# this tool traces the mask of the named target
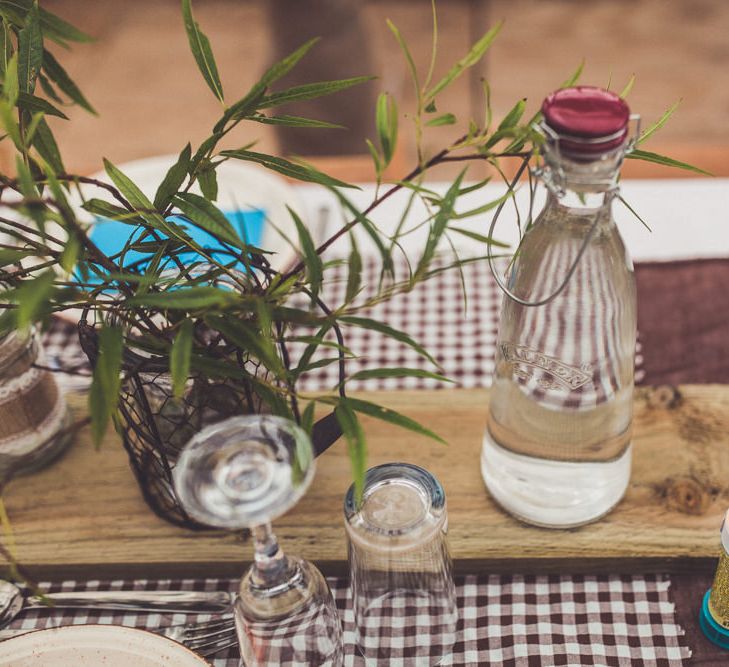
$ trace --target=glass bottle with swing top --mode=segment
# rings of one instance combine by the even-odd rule
[[[547,204],[526,231],[502,282],[503,296],[487,428],[484,437],[481,461],[483,477],[492,496],[503,508],[521,520],[544,527],[564,528],[582,525],[604,516],[619,502],[628,485],[631,467],[631,434],[636,334],[636,293],[632,263],[612,216],[612,205],[618,195],[619,168],[631,143],[628,136],[630,113],[625,101],[613,93],[599,88],[582,86],[559,90],[544,101],[542,127],[545,137],[538,174],[547,188]]]

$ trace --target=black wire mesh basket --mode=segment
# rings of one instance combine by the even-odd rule
[[[131,466],[146,502],[157,515],[174,524],[192,529],[209,528],[196,523],[180,505],[174,490],[172,472],[183,447],[193,435],[206,426],[233,416],[266,412],[268,407],[253,390],[249,382],[235,379],[212,380],[200,374],[189,377],[182,397],[174,396],[167,360],[159,358],[143,358],[129,355],[124,359],[125,375],[119,400],[119,418],[114,421],[130,460]],[[329,413],[314,425],[312,440],[316,455],[323,452],[342,435],[334,413]],[[81,345],[93,367],[96,361],[98,348],[95,327],[82,319],[78,326]],[[229,360],[257,377],[267,370],[247,357],[245,351],[237,350]],[[298,418],[298,410],[294,402],[292,411]],[[344,373],[343,362],[340,366],[340,374]]]

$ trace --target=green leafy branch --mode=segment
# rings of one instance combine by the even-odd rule
[[[526,101],[520,98],[494,127],[488,84],[484,83],[486,114],[480,123],[469,120],[447,146],[428,156],[422,138],[429,128],[459,124],[454,114],[438,108],[448,88],[484,57],[502,26],[489,29],[440,79],[435,80],[438,27],[433,1],[433,47],[428,70],[422,80],[402,32],[390,21],[387,25],[402,49],[418,100],[413,122],[419,161],[408,173],[379,190],[370,204],[361,210],[346,196],[347,184],[303,162],[254,151],[250,145],[220,151],[220,141],[244,122],[296,127],[333,127],[330,123],[278,113],[288,103],[330,95],[372,79],[366,76],[273,89],[315,45],[313,39],[267,70],[253,86],[230,104],[225,96],[210,42],[194,18],[190,0],[182,0],[182,18],[194,59],[206,84],[223,107],[207,138],[197,146],[185,145],[151,198],[111,161],[103,161],[110,183],[69,174],[45,117],[66,118],[59,106],[73,103],[93,113],[93,107],[45,45],[46,38],[61,44],[88,41],[87,36],[29,0],[0,0],[0,123],[16,154],[17,175],[0,175],[0,197],[20,218],[0,217],[0,228],[13,241],[0,246],[0,281],[6,286],[0,329],[25,329],[59,311],[82,308],[82,344],[95,361],[89,407],[93,437],[99,443],[109,422],[117,418],[117,400],[127,378],[143,372],[169,373],[174,395],[181,398],[195,379],[235,383],[252,403],[298,421],[311,431],[315,406],[331,408],[349,444],[356,484],[360,490],[366,464],[366,445],[360,415],[376,418],[436,440],[440,437],[401,414],[346,395],[347,382],[374,378],[417,377],[445,381],[435,358],[406,333],[367,316],[370,308],[439,274],[482,259],[503,244],[459,225],[463,220],[498,208],[514,195],[510,184],[502,196],[469,210],[461,210],[460,198],[488,185],[489,179],[467,184],[465,170],[440,194],[423,185],[428,170],[445,163],[487,162],[499,174],[501,159],[529,160],[539,146],[538,113],[525,121]],[[218,189],[216,170],[229,159],[251,163],[298,181],[318,184],[332,191],[349,221],[318,246],[302,218],[290,209],[300,260],[283,274],[271,268],[266,249],[253,246],[241,237],[216,203]],[[344,335],[351,326],[375,332],[407,346],[432,364],[433,371],[402,367],[369,369],[346,376],[346,360],[352,356]],[[393,96],[383,92],[375,106],[377,141],[368,143],[378,184],[393,159],[401,130],[399,105]],[[93,243],[81,212],[127,224],[130,234],[121,251],[108,257]],[[331,266],[324,254],[345,236],[349,241],[346,293],[341,303],[327,304],[321,299]],[[363,263],[354,233],[357,228],[374,242],[382,267],[378,288],[369,294],[363,287]],[[340,378],[332,393],[310,396],[299,393],[299,380],[307,373],[331,364],[338,366]],[[409,192],[409,199],[394,233],[383,233],[370,215],[400,190]],[[426,226],[428,239],[418,257],[408,257],[408,274],[395,277],[393,255],[404,247],[407,234]],[[484,245],[482,257],[462,259],[455,252],[454,234]],[[638,149],[629,157],[683,167],[681,163]],[[415,200],[424,204],[425,216],[412,225],[405,221]],[[202,229],[216,241],[205,247],[193,240],[192,229]],[[645,140],[667,121],[671,111],[640,137]],[[88,185],[103,189],[105,198],[87,198]],[[564,84],[571,85],[581,74],[581,66]],[[291,346],[302,349],[295,359],[290,353]]]

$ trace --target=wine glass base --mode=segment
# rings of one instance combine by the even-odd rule
[[[253,566],[242,578],[238,599],[235,606],[236,627],[243,660],[247,666],[280,665],[329,665],[336,667],[343,664],[341,625],[335,603],[326,581],[318,569],[309,562],[293,557],[286,557],[287,571],[284,576],[277,574],[267,586]]]

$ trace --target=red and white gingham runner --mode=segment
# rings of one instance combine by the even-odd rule
[[[661,576],[479,576],[472,575],[456,579],[459,612],[458,639],[451,659],[441,664],[464,665],[496,665],[510,667],[550,667],[555,665],[629,667],[670,667],[682,665],[689,654],[681,645],[682,630],[675,624],[674,607],[668,596],[669,581]],[[209,616],[114,613],[42,610],[28,612],[10,627],[32,629],[75,623],[121,624],[154,630],[171,624],[207,620]],[[235,590],[236,581],[207,579],[203,580],[183,580],[92,582],[43,585],[45,592],[108,588],[154,590]],[[355,655],[352,606],[346,579],[328,579],[343,620],[346,667],[362,666],[364,662]],[[235,648],[219,655],[212,663],[217,667],[238,667],[238,652]],[[397,661],[391,661],[391,667],[398,667]]]
[[[373,307],[362,315],[403,331],[425,348],[438,362],[444,375],[452,380],[452,384],[426,378],[392,378],[355,380],[346,384],[350,391],[419,389],[476,388],[490,386],[493,372],[501,293],[490,272],[487,261],[464,265],[462,282],[458,270],[445,271],[426,282],[418,284],[411,292],[398,295]],[[407,367],[432,371],[438,371],[428,360],[406,345],[379,333],[354,326],[344,328],[345,343],[356,357],[347,361],[347,374],[371,368]],[[46,356],[50,366],[62,368],[79,368],[81,373],[88,373],[85,357],[76,343],[75,330],[71,324],[57,321],[44,338]],[[331,364],[303,375],[298,386],[304,392],[331,391],[339,382],[337,364]],[[334,267],[326,272],[327,280],[322,291],[322,299],[334,308],[342,303],[346,291],[347,267]],[[363,292],[360,298],[372,296],[378,283],[380,264],[374,259],[365,259],[362,278]],[[58,375],[59,382],[82,388],[88,385],[88,377]],[[407,265],[401,261],[395,265],[395,276],[399,281],[407,276]],[[636,382],[642,379],[642,358],[639,353],[636,357]],[[295,364],[297,349],[292,345],[292,356]],[[466,287],[467,301],[463,297],[463,283]]]
[[[669,598],[669,579],[659,576],[612,576],[584,577],[490,576],[486,574],[456,579],[459,608],[459,636],[450,665],[502,665],[518,667],[548,667],[552,665],[678,667],[690,654],[681,644],[683,632],[675,623],[674,605]],[[490,386],[501,296],[485,261],[463,267],[468,301],[465,313],[461,281],[457,271],[446,272],[408,293],[376,306],[367,316],[405,331],[429,351],[459,388]],[[370,331],[349,326],[345,342],[358,357],[348,362],[349,374],[367,368],[401,366],[434,370],[429,363],[408,347]],[[190,615],[96,613],[42,610],[29,612],[14,622],[13,627],[32,629],[68,623],[116,623],[152,629],[196,619]],[[66,582],[46,587],[50,591],[94,588],[191,589],[235,589],[234,581],[209,579],[177,581]],[[45,336],[46,353],[49,365],[78,366],[84,373],[85,359],[75,343],[73,326],[58,321]],[[329,579],[345,627],[346,665],[358,665],[353,644],[351,603],[346,579]],[[429,379],[407,378],[352,382],[348,388],[355,390],[443,388],[442,384]],[[338,383],[336,364],[309,374],[301,388],[307,391],[329,390]],[[336,305],[345,291],[346,270],[333,269],[323,294],[324,300]],[[372,261],[365,263],[363,285],[374,285],[378,277],[378,265]],[[236,650],[215,660],[216,667],[238,666]],[[87,377],[73,380],[75,387],[87,385]],[[636,379],[642,375],[638,354]],[[405,276],[405,265],[395,267]]]

